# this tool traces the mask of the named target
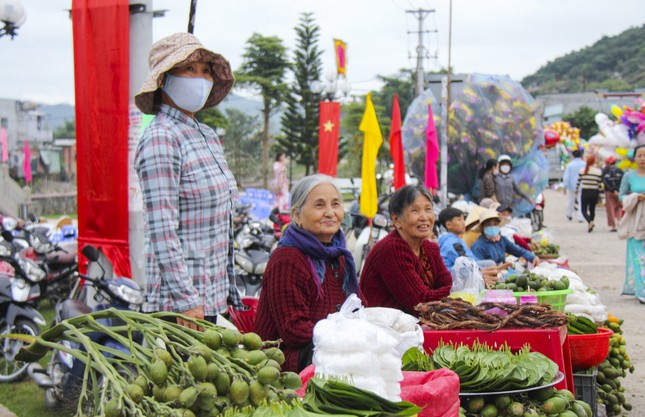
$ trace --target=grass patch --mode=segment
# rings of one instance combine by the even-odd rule
[[[73,415],[63,413],[57,410],[51,410],[46,407],[44,401],[44,390],[39,387],[27,376],[23,381],[15,383],[0,384],[0,403],[12,412],[19,417],[67,417]],[[48,324],[53,321],[54,313],[54,308],[47,302],[43,302],[39,310]],[[49,353],[38,362],[45,368],[50,358],[51,353]]]

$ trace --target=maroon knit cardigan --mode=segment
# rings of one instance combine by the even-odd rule
[[[283,246],[278,248],[272,253],[263,277],[263,284],[258,307],[254,330],[264,340],[273,340],[282,339],[281,349],[284,351],[286,359],[283,370],[298,372],[298,357],[300,350],[312,342],[314,325],[320,320],[325,319],[331,313],[337,312],[347,297],[342,289],[344,273],[344,257],[339,258],[340,264],[335,270],[326,264],[325,278],[322,284],[322,298],[318,293],[311,268],[308,263],[306,255],[294,247]]]
[[[421,262],[410,247],[408,243],[402,238],[397,230],[393,230],[384,238],[375,244],[369,253],[361,274],[360,289],[368,307],[387,307],[396,308],[415,316],[419,316],[413,308],[419,303],[441,299],[449,295],[452,282],[452,278],[441,257],[439,246],[435,243],[428,240],[423,242],[421,249],[428,258],[433,278],[433,288],[429,288],[422,278],[423,274],[423,268]]]

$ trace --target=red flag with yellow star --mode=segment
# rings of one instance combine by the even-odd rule
[[[320,102],[319,125],[319,146],[318,173],[329,175],[333,177],[337,177],[338,153],[338,147],[340,127],[340,111],[341,107],[339,102]]]

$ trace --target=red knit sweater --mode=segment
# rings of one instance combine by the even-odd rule
[[[272,253],[263,277],[263,287],[260,297],[254,330],[264,340],[273,340],[282,339],[281,349],[285,352],[286,361],[283,366],[283,370],[298,372],[298,357],[300,350],[312,342],[314,325],[320,320],[337,311],[339,306],[345,301],[346,296],[342,289],[342,282],[344,275],[344,258],[340,257],[340,267],[333,269],[329,263],[326,264],[325,278],[322,284],[322,296],[319,295],[306,255],[296,248],[283,246],[277,249]]]
[[[406,241],[402,239],[397,230],[393,230],[384,238],[375,244],[369,253],[361,274],[360,289],[368,307],[387,307],[396,308],[415,316],[419,316],[413,308],[419,303],[441,299],[449,295],[452,282],[452,278],[443,261],[437,244],[427,240],[423,242],[421,249],[428,258],[433,278],[434,288],[429,288],[422,278],[423,274],[423,265]]]

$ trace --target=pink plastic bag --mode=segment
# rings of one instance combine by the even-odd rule
[[[452,371],[447,369],[440,369],[435,371],[421,372],[403,371],[404,378],[401,384],[401,399],[425,408],[417,415],[420,417],[457,417],[459,413],[460,402],[459,398],[460,384],[458,375]]]
[[[460,382],[457,374],[447,369],[440,369],[435,371],[421,372],[403,371],[404,380],[401,383],[401,399],[425,408],[418,415],[418,417],[458,417],[460,402],[459,398]],[[301,399],[305,395],[307,383],[315,374],[315,367],[312,364],[299,373],[304,385],[297,392]]]

